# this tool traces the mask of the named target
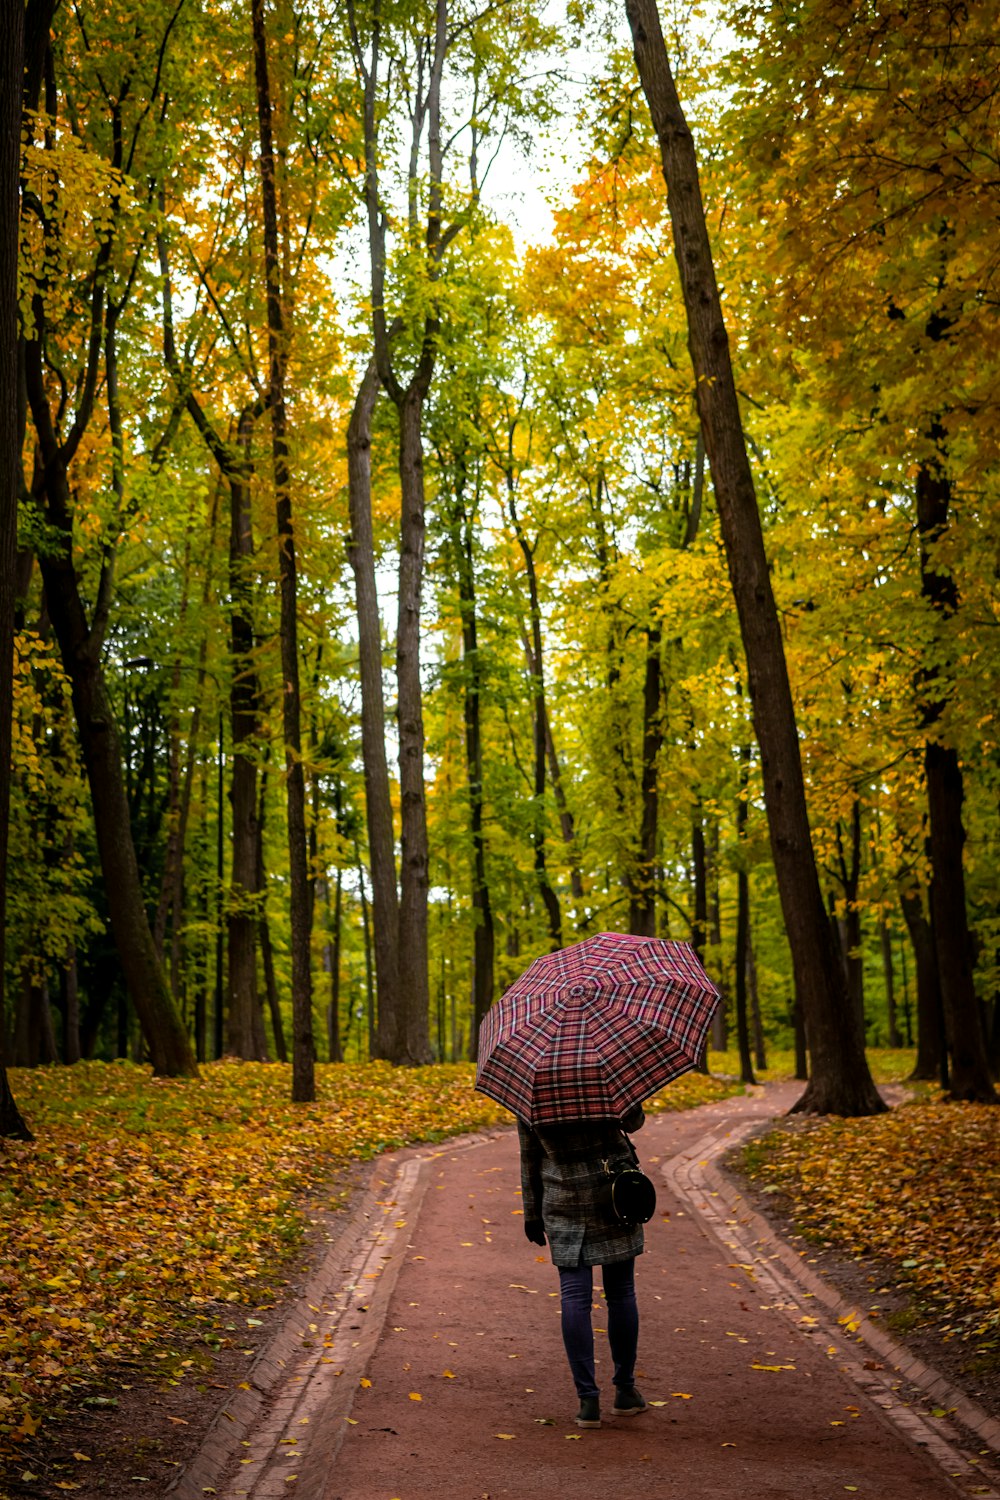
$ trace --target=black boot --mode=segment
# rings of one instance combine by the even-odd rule
[[[599,1396],[581,1398],[580,1408],[576,1418],[576,1425],[586,1428],[599,1428],[601,1424]]]
[[[617,1388],[613,1408],[613,1415],[633,1416],[647,1409],[647,1404],[643,1396],[634,1386]]]

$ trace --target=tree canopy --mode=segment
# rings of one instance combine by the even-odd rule
[[[311,1057],[427,1063],[471,1056],[490,1001],[538,954],[605,928],[692,942],[725,995],[715,1039],[790,1046],[832,1078],[810,985],[824,967],[840,1080],[812,1101],[846,1114],[873,1107],[874,1091],[845,1092],[843,1072],[863,1069],[863,1044],[919,1043],[918,1069],[967,1098],[990,1099],[1000,1060],[997,661],[997,43],[988,7],[733,3],[663,25],[696,169],[762,571],[739,599],[744,546],[732,528],[679,211],[639,32],[656,9],[572,5],[559,25],[529,0],[356,0],[342,6],[158,0],[139,11],[28,0],[20,189],[18,507],[4,1043],[8,1064],[129,1055],[175,1075],[225,1051],[249,1059],[294,1054],[298,1097],[310,1097]],[[496,175],[531,176],[563,137],[579,169],[553,174],[551,229],[526,235]],[[801,766],[802,820],[790,820],[792,774],[776,760],[769,682],[779,663],[788,680],[784,745]],[[812,941],[789,915],[790,846],[816,875]]]

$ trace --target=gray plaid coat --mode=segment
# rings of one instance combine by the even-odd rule
[[[600,1187],[608,1180],[602,1163],[606,1160],[613,1168],[631,1164],[631,1155],[616,1121],[580,1121],[536,1129],[518,1119],[524,1221],[541,1220],[548,1238],[553,1264],[566,1268],[611,1263],[630,1259],[644,1251],[643,1226],[625,1226],[601,1200]],[[624,1122],[631,1133],[645,1123],[642,1109],[637,1105]]]

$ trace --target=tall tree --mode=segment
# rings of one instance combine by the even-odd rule
[[[400,1034],[398,923],[399,908],[393,818],[386,744],[386,729],[382,679],[382,634],[377,589],[371,494],[371,441],[372,419],[379,392],[378,372],[372,360],[358,390],[348,428],[347,443],[350,532],[349,555],[354,574],[359,646],[359,670],[361,690],[361,740],[372,888],[373,944],[378,1007],[377,1047],[380,1057],[396,1058],[404,1046]]]
[[[882,598],[884,629],[872,637],[877,652],[888,637],[909,677],[906,753],[914,766],[923,761],[924,785],[911,791],[933,809],[928,849],[935,960],[940,968],[950,1045],[960,1054],[958,1094],[993,1099],[975,984],[992,987],[992,922],[977,886],[977,858],[964,843],[965,826],[977,813],[987,842],[995,805],[994,777],[982,757],[978,715],[991,697],[996,658],[973,621],[982,605],[983,546],[995,546],[994,480],[997,451],[990,372],[997,335],[996,230],[981,217],[995,180],[998,42],[988,7],[966,7],[959,18],[928,0],[900,9],[885,5],[851,11],[825,0],[796,0],[780,13],[765,4],[740,7],[736,24],[753,57],[752,72],[734,58],[734,111],[744,144],[748,207],[771,204],[763,260],[755,256],[754,279],[768,288],[764,338],[773,352],[796,326],[795,403],[824,413],[828,436],[808,452],[814,473],[832,451],[847,482],[831,505],[852,531],[852,551]],[[883,651],[876,731],[898,741],[904,692],[894,693]],[[864,601],[874,619],[880,606]]]
[[[436,443],[439,465],[448,475],[441,485],[449,491],[440,501],[446,528],[452,576],[456,579],[462,638],[463,694],[463,717],[469,809],[469,830],[472,844],[471,905],[474,925],[473,942],[472,1014],[469,1050],[475,1057],[480,1025],[494,998],[495,926],[486,866],[485,809],[483,747],[483,700],[486,676],[479,639],[480,625],[477,604],[475,523],[480,501],[478,475],[470,472],[469,439],[463,434],[452,442],[450,455],[443,452],[440,438]]]
[[[792,953],[797,990],[804,1007],[813,1072],[796,1109],[819,1113],[870,1114],[885,1108],[871,1078],[824,909],[810,833],[795,716],[779,620],[773,596],[752,474],[748,459],[702,197],[693,140],[676,91],[655,0],[625,0],[637,65],[659,146],[685,308],[699,411],[745,652],[753,720],[760,751],[773,856]]]
[[[252,471],[253,412],[246,407],[241,413],[235,441],[241,456],[237,466],[230,466],[230,554],[229,576],[232,671],[230,694],[233,763],[231,792],[233,833],[231,889],[227,916],[229,1004],[228,1008],[229,1050],[243,1057],[265,1059],[267,1052],[257,980],[257,937],[259,918],[257,799],[257,758],[262,724],[262,696],[255,650],[253,614],[253,569],[254,550],[249,478]]]
[[[21,100],[24,62],[24,7],[18,0],[0,9],[0,253],[0,1136],[31,1139],[12,1095],[6,1073],[4,1050],[6,1023],[4,1000],[7,866],[10,789],[13,651],[18,499],[23,426],[18,376],[17,271],[19,237]]]
[[[371,802],[372,780],[382,777],[381,763],[366,769],[374,896],[396,929],[376,937],[380,1049],[401,1063],[430,1060],[428,946],[429,860],[424,762],[425,744],[420,646],[426,520],[423,439],[424,412],[435,374],[444,310],[447,249],[476,213],[481,187],[480,153],[485,140],[517,113],[545,113],[537,78],[526,82],[527,63],[546,35],[527,9],[509,0],[500,7],[517,46],[497,45],[497,15],[442,0],[401,11],[350,1],[346,8],[363,124],[363,182],[369,258],[371,334],[376,375],[395,410],[400,503],[396,637],[396,705],[400,800],[400,870],[395,900],[388,891],[388,873],[395,861],[384,814],[386,790]],[[460,188],[445,181],[449,150],[465,140],[467,180]],[[370,408],[362,390],[355,406],[352,450],[359,459],[371,439],[361,419]],[[388,142],[405,138],[403,179],[393,202]],[[362,689],[371,699],[381,694],[381,674],[374,673],[375,638],[362,652],[371,669],[362,674]],[[446,120],[442,91],[449,58],[455,75],[449,98],[459,117]],[[367,564],[355,535],[352,539],[356,578]],[[384,706],[373,702],[362,712],[371,726],[384,714]],[[374,629],[376,618],[363,611],[359,596],[359,629]],[[350,501],[355,518],[366,498],[359,494]],[[397,253],[390,254],[389,229],[393,228]],[[402,90],[403,99],[388,96],[390,87]]]
[[[365,188],[372,295],[372,329],[377,375],[399,415],[398,460],[401,495],[396,665],[401,827],[398,909],[398,981],[395,995],[386,994],[385,1003],[396,1007],[394,1060],[421,1063],[430,1061],[427,899],[429,882],[424,767],[424,737],[420,650],[420,619],[424,561],[425,509],[422,422],[424,405],[433,379],[440,314],[433,294],[422,319],[416,359],[409,377],[401,376],[393,353],[386,313],[386,207],[380,187],[377,91],[381,61],[381,20],[377,7],[372,17],[367,63],[351,10],[355,59],[364,88]],[[443,163],[441,128],[441,88],[448,42],[447,0],[436,0],[432,36],[417,38],[408,188],[411,220],[416,216],[421,142],[426,124],[428,152],[428,183],[425,237],[427,263],[433,281],[444,249],[442,217]]]
[[[41,261],[31,289],[30,320],[23,342],[23,375],[37,443],[30,497],[47,531],[39,557],[50,615],[72,691],[73,706],[92,798],[94,820],[111,921],[122,969],[157,1074],[196,1074],[195,1055],[159,961],[144,902],[123,777],[121,744],[101,658],[113,604],[116,550],[124,523],[124,459],[118,377],[119,323],[135,283],[145,240],[125,251],[119,243],[127,210],[120,176],[131,166],[154,100],[160,96],[162,77],[154,56],[146,106],[128,116],[125,104],[136,81],[125,61],[118,89],[107,99],[111,144],[110,178],[104,179],[105,217],[96,234],[83,278],[89,301],[82,342],[75,409],[69,413],[56,333],[50,326],[50,300],[59,293],[51,278],[63,254],[60,239],[67,207],[64,196],[81,187],[65,170],[53,129],[45,130],[40,149],[32,113],[38,106],[44,68],[28,69],[25,102],[29,111],[26,138],[29,166],[52,186],[31,183],[31,235],[53,253]],[[112,517],[102,540],[100,568],[91,609],[74,549],[75,502],[70,471],[92,419],[102,376],[110,439],[110,490],[113,497]],[[50,64],[46,74],[46,114],[52,119],[58,107],[55,71]],[[177,13],[166,18],[156,47],[161,65]],[[79,174],[92,191],[102,191],[102,176],[83,155],[92,175]]]
[[[312,1026],[311,911],[307,847],[306,792],[302,752],[297,610],[297,570],[288,445],[285,381],[287,355],[285,306],[282,288],[271,92],[263,0],[252,0],[251,7],[260,146],[259,165],[262,196],[269,363],[268,403],[271,425],[281,599],[280,623],[283,721],[286,757],[286,787],[292,945],[293,1071],[292,1098],[306,1103],[315,1099],[315,1050]]]
[[[957,748],[939,728],[950,693],[945,674],[930,666],[921,672],[924,683],[924,720],[927,733],[924,755],[930,830],[932,927],[950,1062],[950,1088],[952,1097],[970,1102],[998,1103],[993,1085],[981,1009],[976,991],[967,910],[963,850],[966,835],[963,824],[964,780]],[[952,489],[943,452],[938,451],[919,466],[916,482],[917,525],[920,538],[921,590],[935,614],[939,635],[959,606],[958,590],[953,574],[938,561],[946,540]],[[945,435],[937,422],[931,435],[939,446]],[[934,337],[943,337],[945,328],[935,326]]]

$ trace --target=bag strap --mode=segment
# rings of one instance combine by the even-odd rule
[[[638,1168],[640,1165],[639,1157],[633,1142],[627,1132],[622,1127],[621,1133],[627,1145],[634,1165]]]

